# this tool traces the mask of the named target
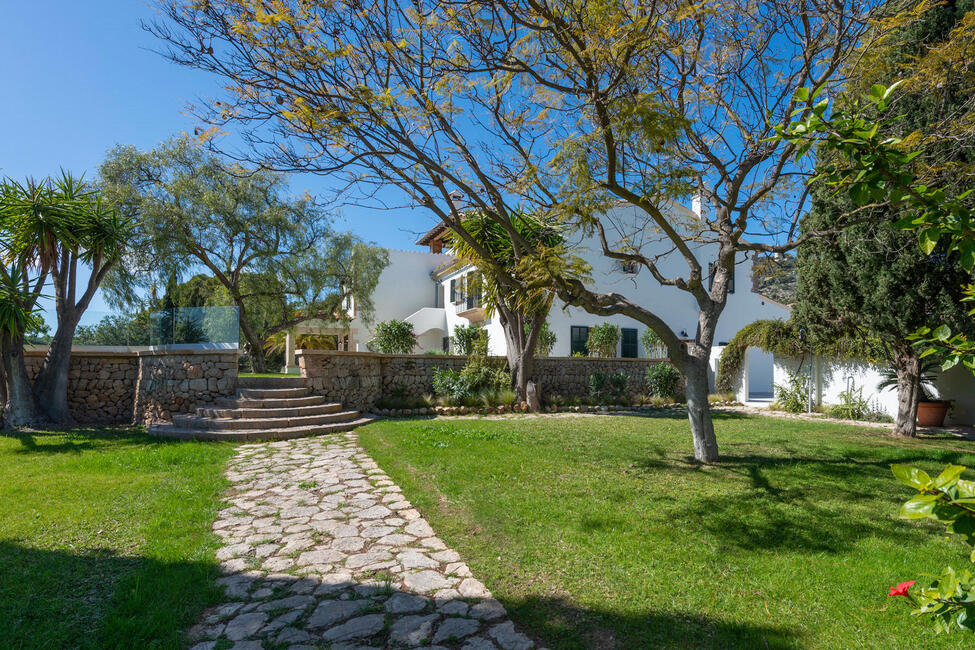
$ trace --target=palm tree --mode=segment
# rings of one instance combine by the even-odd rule
[[[60,177],[39,182],[29,179],[23,183],[7,180],[0,184],[0,254],[5,269],[0,280],[14,303],[28,315],[34,312],[43,287],[50,278],[53,285],[58,324],[49,353],[33,387],[34,400],[26,400],[20,386],[13,387],[22,373],[15,368],[7,373],[9,411],[7,423],[12,425],[31,424],[39,419],[37,404],[41,404],[46,415],[55,422],[66,423],[72,420],[67,402],[67,384],[72,340],[79,321],[105,276],[121,255],[127,240],[129,225],[111,206],[104,203],[96,187],[62,170]],[[24,329],[0,329],[4,338],[4,366],[23,366],[22,354]],[[87,285],[79,298],[77,290],[79,263],[89,267],[91,271]],[[37,280],[27,281],[27,269],[36,270]]]

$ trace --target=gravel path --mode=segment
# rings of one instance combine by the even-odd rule
[[[225,588],[226,602],[205,612],[201,621],[189,631],[193,650],[283,648],[377,648],[421,646],[445,648],[527,650],[535,644],[513,626],[503,607],[474,576],[456,552],[448,548],[390,479],[360,447],[353,432],[339,435],[240,446],[226,473],[233,487],[212,529],[224,540],[216,555],[225,574],[217,582]]]

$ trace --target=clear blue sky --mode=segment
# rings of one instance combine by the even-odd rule
[[[203,73],[176,66],[152,50],[158,46],[154,38],[141,29],[140,21],[152,19],[154,10],[138,0],[35,0],[20,2],[12,0],[4,3],[0,29],[0,136],[0,176],[18,177],[55,175],[60,167],[93,177],[106,151],[116,144],[133,144],[146,149],[174,134],[192,130],[196,123],[185,110],[188,102],[220,91],[216,81]],[[341,226],[383,246],[411,249],[414,233],[426,231],[433,223],[430,216],[418,210],[383,211],[346,207]],[[293,176],[290,184],[295,191],[325,192],[329,180],[312,176]],[[101,299],[94,302],[85,323],[94,322],[109,311]]]

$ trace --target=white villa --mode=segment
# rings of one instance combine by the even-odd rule
[[[450,351],[450,339],[456,326],[482,322],[489,334],[489,352],[500,356],[505,353],[505,339],[499,322],[487,314],[478,295],[466,293],[467,281],[476,271],[473,267],[459,265],[445,248],[446,225],[438,224],[416,242],[427,250],[389,250],[389,264],[382,274],[373,296],[375,308],[373,323],[367,325],[358,315],[346,331],[325,331],[309,323],[309,332],[338,334],[340,350],[365,351],[375,323],[392,319],[405,320],[413,324],[418,340],[418,353],[429,351]],[[693,338],[697,320],[697,305],[690,295],[676,288],[662,286],[646,273],[640,273],[602,255],[598,240],[594,237],[572,242],[578,255],[591,264],[593,282],[601,290],[616,290],[645,305],[652,305],[681,337]],[[622,339],[617,354],[622,357],[649,357],[651,351],[644,350],[640,341],[645,325],[624,316],[600,317],[556,300],[548,317],[548,325],[557,337],[551,356],[569,356],[574,352],[584,352],[590,326],[609,321],[621,327]],[[719,323],[713,356],[715,361],[723,346],[740,328],[758,319],[789,318],[788,308],[751,291],[751,257],[745,256],[738,262],[733,289]],[[686,272],[686,262],[676,253],[665,253],[672,248],[662,241],[648,241],[642,249],[645,256],[662,255],[659,265],[664,274],[671,270],[675,274]],[[749,359],[751,391],[759,393],[772,392],[772,362],[769,354],[767,359]],[[618,224],[636,223],[636,210],[629,205],[612,209],[606,220]],[[690,222],[699,219],[696,200],[692,210],[676,204],[673,209]],[[703,264],[714,244],[698,244],[698,256]],[[294,368],[293,345],[288,345],[288,369]]]

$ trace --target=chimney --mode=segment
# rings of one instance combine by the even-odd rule
[[[451,203],[452,209],[458,212],[462,211],[463,207],[462,201],[464,197],[463,193],[457,190],[454,190],[448,194],[449,199]]]
[[[698,188],[692,196],[691,207],[692,212],[700,219],[704,218],[706,209],[703,179],[699,174],[697,180]]]

